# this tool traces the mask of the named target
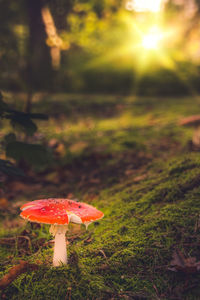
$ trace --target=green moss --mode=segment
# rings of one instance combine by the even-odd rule
[[[158,99],[124,99],[124,108],[119,112],[113,99],[109,99],[112,113],[105,116],[101,113],[94,112],[87,121],[86,104],[92,109],[89,103],[81,102],[83,112],[73,115],[73,111],[80,105],[80,98],[70,100],[65,105],[69,118],[59,125],[52,115],[49,126],[40,128],[49,138],[56,137],[64,142],[68,147],[80,140],[87,142],[87,148],[76,153],[70,152],[70,157],[64,159],[66,169],[76,163],[80,166],[82,161],[88,162],[93,155],[100,163],[95,165],[95,170],[100,179],[100,186],[96,181],[90,190],[99,195],[92,203],[104,212],[105,217],[97,223],[89,226],[89,229],[78,238],[70,242],[68,247],[69,259],[68,267],[51,268],[52,252],[52,246],[36,248],[37,241],[42,238],[47,241],[51,238],[48,231],[48,226],[32,229],[28,223],[25,228],[35,234],[31,238],[32,247],[29,252],[22,252],[19,246],[10,247],[5,245],[0,245],[0,277],[7,273],[9,269],[21,259],[40,263],[39,269],[33,272],[22,274],[2,292],[3,299],[34,299],[128,299],[181,299],[200,299],[199,274],[189,277],[190,284],[186,290],[187,278],[182,274],[170,272],[167,268],[172,258],[173,250],[178,247],[187,256],[193,256],[200,260],[200,232],[197,226],[200,208],[200,156],[198,152],[188,152],[187,144],[193,131],[176,126],[178,118],[195,112],[199,105],[197,100],[192,107],[188,99],[170,99],[166,101]],[[80,176],[70,182],[70,191],[74,189],[76,196],[83,196],[84,190],[79,185]],[[22,229],[14,229],[10,232],[1,228],[0,237],[19,235]],[[93,104],[105,110],[105,101],[96,98]],[[86,166],[88,177],[91,170]],[[101,151],[105,154],[106,159],[101,155]],[[56,185],[55,194],[59,191]],[[61,98],[58,103],[63,103]]]

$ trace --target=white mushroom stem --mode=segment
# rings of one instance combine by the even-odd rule
[[[194,145],[198,147],[200,147],[200,126],[198,126],[200,125],[196,126],[194,132],[192,140],[193,144]]]
[[[53,266],[55,267],[65,265],[67,264],[67,254],[66,243],[66,239],[65,235],[68,228],[68,226],[66,225],[51,225],[50,229],[50,233],[55,236],[54,252],[53,259]]]

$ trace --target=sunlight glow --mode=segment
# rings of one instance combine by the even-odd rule
[[[157,13],[161,11],[163,4],[166,1],[162,0],[128,0],[126,4],[126,9],[129,10],[135,10],[137,12],[150,12]]]
[[[154,27],[153,27],[148,34],[144,35],[142,39],[142,43],[143,48],[151,50],[155,50],[159,48],[160,47],[160,43],[163,38],[163,34],[160,32],[158,28]]]
[[[126,29],[121,37],[120,42],[117,47],[113,48],[112,51],[107,51],[106,54],[96,57],[90,64],[89,68],[94,68],[101,65],[106,65],[109,63],[122,70],[125,68],[131,69],[137,74],[138,78],[141,76],[151,68],[155,69],[161,67],[174,71],[175,67],[173,61],[174,55],[178,55],[173,50],[179,41],[178,37],[181,37],[182,27],[175,23],[165,26],[165,22],[163,22],[163,18],[164,14],[159,14],[159,16],[150,14],[137,18],[137,15],[124,12],[121,16],[125,25]]]

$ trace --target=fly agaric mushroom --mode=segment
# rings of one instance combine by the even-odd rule
[[[198,147],[199,149],[200,145],[200,115],[192,115],[194,116],[187,117],[182,119],[179,123],[179,125],[189,127],[194,127],[194,131],[193,135],[192,140],[193,145]]]
[[[85,224],[87,229],[88,225],[94,221],[101,219],[104,215],[103,213],[92,206],[81,202],[77,202],[72,200],[66,199],[60,199],[50,198],[48,199],[44,199],[32,201],[25,204],[21,207],[22,213],[19,215],[23,218],[33,222],[49,224],[51,225],[50,229],[50,233],[55,236],[54,252],[53,261],[53,266],[59,266],[63,264],[66,265],[67,263],[67,258],[66,243],[65,234],[67,230],[68,226],[70,222],[78,224]]]

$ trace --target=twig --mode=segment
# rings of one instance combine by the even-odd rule
[[[18,245],[18,240],[21,239],[27,240],[28,242],[28,246],[30,250],[31,248],[31,241],[29,237],[27,236],[15,236],[17,237],[5,238],[1,238],[0,240],[0,244],[11,245],[9,244],[13,242],[11,241],[17,242]]]
[[[159,300],[160,300],[159,293],[157,288],[155,284],[154,285],[152,281],[153,287],[156,293],[156,298]]]
[[[68,286],[66,295],[65,300],[71,300],[71,292],[72,288],[70,286],[69,288]]]
[[[100,250],[99,251],[107,261],[108,259],[104,251],[102,249]]]

